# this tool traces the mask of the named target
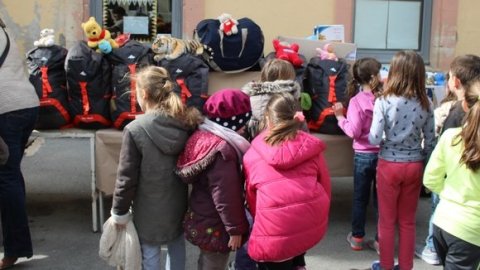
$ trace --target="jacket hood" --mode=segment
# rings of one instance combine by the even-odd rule
[[[164,153],[170,155],[178,155],[183,150],[185,141],[189,131],[187,127],[179,121],[159,113],[149,113],[137,116],[138,123],[155,145],[159,149]],[[151,124],[152,120],[154,124]]]
[[[297,135],[294,139],[285,141],[278,145],[272,147],[266,143],[264,139],[267,131],[264,131],[253,140],[252,144],[252,148],[264,159],[266,163],[277,169],[288,169],[296,166],[318,155],[324,151],[326,147],[324,143],[318,138],[303,131],[298,131]]]
[[[296,81],[292,80],[278,80],[271,82],[251,82],[245,85],[242,90],[243,91],[250,96],[265,95],[271,95],[277,93],[290,92],[296,99],[300,98],[301,86]]]
[[[176,172],[182,179],[185,183],[191,183],[195,181],[195,177],[206,169],[214,160],[217,153],[221,151],[219,150],[226,145],[226,141],[219,137],[209,132],[201,130],[195,131],[186,143],[184,151],[181,153],[177,162],[177,168]]]

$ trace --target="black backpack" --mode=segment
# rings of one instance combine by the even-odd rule
[[[119,48],[114,50],[106,56],[112,66],[112,90],[113,90],[111,102],[111,118],[113,122],[113,126],[118,129],[122,129],[130,122],[135,119],[135,116],[142,113],[137,101],[136,90],[136,83],[133,75],[135,75],[138,70],[153,63],[153,56],[150,48],[135,40],[129,40],[126,44]]]
[[[109,62],[105,59],[103,55],[90,48],[85,41],[78,41],[69,51],[65,63],[65,67],[67,74],[67,87],[69,95],[69,106],[73,121],[74,126],[87,129],[96,129],[111,127],[109,103],[111,95],[111,71]]]
[[[201,43],[211,48],[213,53],[212,59],[205,59],[209,65],[213,70],[233,73],[240,72],[250,69],[255,66],[259,69],[258,64],[259,59],[263,56],[264,42],[264,37],[260,27],[249,18],[243,18],[238,20],[238,33],[230,35],[225,35],[220,29],[220,21],[216,19],[207,19],[200,21],[196,27],[194,35]]]
[[[209,68],[202,59],[199,58],[190,54],[183,54],[177,58],[170,60],[162,59],[157,65],[164,67],[169,73],[171,78],[175,83],[174,92],[178,94],[182,100],[182,102],[188,106],[194,106],[202,112],[204,103],[208,97],[208,76]]]
[[[70,114],[68,110],[68,97],[66,87],[66,75],[64,67],[65,60],[67,53],[66,49],[58,45],[54,45],[49,47],[40,47],[30,50],[27,54],[27,64],[29,75],[29,80],[34,87],[39,98],[40,102],[39,116],[36,123],[35,129],[57,129],[67,127],[71,120]]]
[[[331,134],[345,134],[338,126],[336,118],[333,111],[332,106],[335,102],[344,102],[348,99],[346,91],[348,78],[348,65],[344,60],[340,59],[338,61],[332,60],[322,60],[318,57],[312,57],[306,68],[303,86],[305,91],[311,96],[312,102],[312,107],[307,113],[308,125],[309,129],[320,133]]]

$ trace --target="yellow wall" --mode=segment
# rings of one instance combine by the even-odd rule
[[[80,24],[84,19],[85,9],[89,7],[85,5],[83,0],[20,0],[0,0],[0,15],[15,39],[22,53],[24,53],[33,47],[33,41],[38,40],[41,29],[46,28],[52,28],[55,30],[56,42],[64,46],[70,47],[73,42],[84,37]]]
[[[279,35],[298,37],[305,37],[311,35],[315,25],[320,24],[333,24],[334,20],[334,16],[335,0],[297,0],[293,1],[289,0],[243,0],[237,1],[215,0],[205,0],[205,18],[216,18],[222,13],[230,13],[236,18],[248,17],[257,23],[262,29],[265,39],[265,52],[273,51],[272,40]]]
[[[480,21],[479,11],[480,9],[480,1],[476,0],[460,0],[459,3],[458,17],[457,28],[457,34],[456,55],[469,54],[473,54],[480,55],[480,27],[479,29]]]

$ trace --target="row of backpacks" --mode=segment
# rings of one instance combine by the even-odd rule
[[[195,106],[201,110],[208,95],[208,71],[239,72],[246,70],[259,70],[264,62],[276,56],[274,52],[263,58],[264,39],[260,27],[248,18],[238,19],[237,34],[224,35],[219,29],[220,21],[213,19],[202,20],[197,26],[195,33],[197,40],[209,47],[213,53],[211,58],[207,58],[185,53],[175,59],[154,61],[152,49],[141,43],[131,39],[122,46],[108,54],[97,53],[83,41],[78,41],[68,51],[61,46],[41,47],[35,48],[27,53],[27,64],[31,81],[35,88],[40,99],[40,115],[36,129],[58,129],[72,127],[95,129],[111,127],[121,129],[142,112],[136,101],[134,74],[141,68],[148,65],[157,65],[166,67],[175,83],[175,91],[188,106]],[[344,60],[326,60],[314,56],[308,63],[301,54],[304,64],[296,67],[297,80],[311,99],[311,108],[305,111],[310,129],[318,132],[330,134],[343,134],[337,125],[331,106],[334,102],[346,100],[346,88],[348,73],[348,66]]]
[[[199,58],[189,54],[185,54],[173,60],[163,60],[157,63],[153,61],[153,55],[151,49],[143,44],[134,40],[130,40],[121,47],[108,54],[99,53],[89,47],[85,41],[79,41],[68,50],[58,45],[34,48],[27,53],[27,64],[30,81],[33,85],[40,99],[40,113],[36,129],[59,129],[73,127],[88,129],[97,129],[113,127],[120,129],[134,119],[136,115],[142,113],[136,101],[136,96],[134,76],[137,71],[143,67],[150,65],[160,65],[167,69],[176,83],[175,92],[182,96],[187,104],[199,107],[203,105],[207,89],[209,67]],[[191,97],[191,92],[196,94]]]

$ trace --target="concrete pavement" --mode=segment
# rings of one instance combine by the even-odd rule
[[[30,259],[26,260],[22,259],[14,269],[86,269],[90,270],[105,269],[113,269],[98,257],[98,244],[101,234],[91,232],[91,218],[89,160],[89,142],[85,139],[46,139],[46,142],[35,155],[25,158],[23,164],[24,175],[26,179],[28,209],[35,255]],[[345,240],[350,227],[350,217],[352,186],[352,178],[337,178],[332,180],[333,196],[329,227],[326,237],[315,247],[307,253],[307,269],[312,270],[361,269],[369,269],[372,261],[379,258],[373,250],[352,251]],[[420,202],[417,214],[417,242],[421,243],[425,237],[429,215],[430,203],[428,199],[423,198]],[[195,247],[187,244],[187,270],[196,270],[196,257],[198,253]],[[431,266],[415,258],[415,270],[438,270],[442,267]],[[373,215],[369,215],[367,237],[373,236],[374,228]],[[2,250],[0,248],[0,256],[3,256]]]

